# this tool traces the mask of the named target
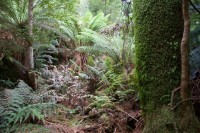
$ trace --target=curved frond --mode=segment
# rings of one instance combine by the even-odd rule
[[[89,23],[89,27],[88,28],[95,31],[98,31],[103,28],[107,26],[106,21],[107,23],[109,15],[105,16],[104,16],[103,12],[99,12],[95,17],[91,19]]]

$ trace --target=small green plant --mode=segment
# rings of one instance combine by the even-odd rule
[[[16,107],[16,109],[4,111],[1,115],[2,119],[3,117],[3,122],[0,127],[3,132],[4,130],[7,132],[8,132],[16,130],[17,126],[15,125],[21,126],[24,124],[30,123],[32,120],[33,124],[42,123],[44,123],[44,119],[46,115],[47,116],[53,113],[58,107],[59,106],[54,103],[36,103],[38,104],[34,104],[20,107]]]
[[[61,109],[66,110],[66,108],[58,104],[46,101],[46,103],[43,103],[38,95],[32,92],[32,89],[26,84],[22,81],[21,80],[15,89],[6,89],[0,92],[1,99],[0,104],[0,113],[1,111],[0,117],[2,121],[1,120],[0,130],[7,133],[14,132],[21,132],[25,131],[28,127],[32,126],[32,128],[37,128],[35,127],[42,128],[38,124],[44,123],[45,116],[46,117],[56,113],[58,109]]]
[[[91,99],[92,97],[92,103],[88,106],[93,107],[100,108],[113,107],[114,106],[113,101],[112,103],[113,98],[105,95],[101,95],[97,96],[90,95]]]

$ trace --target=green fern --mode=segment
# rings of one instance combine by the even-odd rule
[[[103,12],[99,12],[95,17],[91,19],[89,23],[89,27],[88,28],[94,31],[99,31],[103,28],[107,26],[106,21],[107,23],[109,15],[106,16],[105,17]]]
[[[3,120],[0,126],[0,130],[3,131],[10,133],[11,132],[21,130],[18,128],[26,125],[23,125],[29,123],[29,119],[30,120],[37,122],[44,122],[44,118],[56,113],[58,109],[62,109],[66,111],[66,108],[60,105],[58,105],[54,102],[50,102],[46,101],[46,103],[43,103],[43,100],[40,98],[43,96],[38,96],[37,94],[33,93],[31,88],[26,84],[22,81],[20,81],[16,88],[11,90],[12,89],[4,89],[6,90],[0,92],[1,99],[0,102],[0,113],[1,111],[0,118]],[[32,126],[36,126],[38,125],[34,125]]]
[[[111,58],[114,62],[115,65],[124,62],[125,59],[127,63],[128,62],[133,62],[134,46],[131,40],[124,48],[123,40],[119,37],[107,37],[96,32],[92,31],[88,29],[85,29],[79,36],[80,40],[81,40],[84,42],[86,42],[86,44],[91,43],[94,45],[90,46],[83,46],[79,47],[76,49],[77,51],[86,53],[94,55],[106,55]],[[122,55],[125,55],[125,58],[122,57]],[[126,48],[125,49],[125,50],[122,49]]]
[[[58,51],[54,45],[50,44],[37,44],[35,45],[34,46],[35,60],[35,64],[36,68],[39,68],[45,65],[50,64],[54,64],[58,62],[57,55],[58,57]]]
[[[114,107],[114,103],[112,102],[113,98],[105,95],[97,96],[90,95],[91,100],[92,98],[92,103],[88,106],[90,107],[103,108],[110,107]]]

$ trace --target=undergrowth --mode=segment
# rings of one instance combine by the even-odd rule
[[[59,110],[66,110],[66,108],[53,102],[47,102],[49,101],[43,102],[41,99],[37,94],[33,93],[31,88],[22,81],[20,81],[18,85],[15,89],[4,89],[6,90],[0,92],[1,97],[0,108],[0,113],[1,111],[0,117],[1,123],[0,128],[1,132],[7,132],[5,133],[16,132],[26,132],[31,130],[32,128],[35,131],[48,130],[41,126],[45,123],[45,118],[51,115],[53,115]]]

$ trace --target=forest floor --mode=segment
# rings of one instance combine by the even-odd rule
[[[39,89],[47,85],[48,89],[55,93],[57,97],[57,103],[65,106],[70,111],[57,111],[57,114],[50,117],[46,118],[44,125],[48,128],[52,129],[60,133],[141,133],[143,126],[143,121],[141,117],[141,111],[139,107],[139,101],[132,98],[122,101],[114,100],[110,100],[108,96],[101,94],[101,91],[91,91],[88,87],[88,81],[80,78],[80,76],[73,76],[71,70],[68,66],[61,65],[57,66],[50,66],[45,70],[41,71],[42,75],[42,79],[39,80]]]

